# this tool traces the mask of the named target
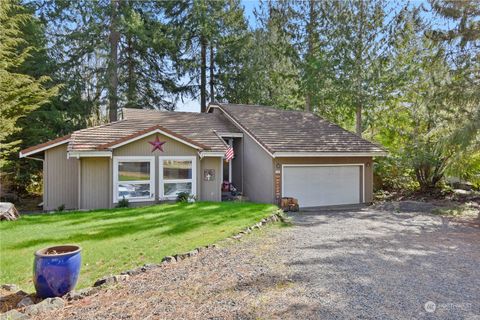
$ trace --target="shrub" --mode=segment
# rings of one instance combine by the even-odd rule
[[[116,206],[116,208],[125,208],[129,207],[129,201],[123,197],[118,203]]]
[[[416,190],[419,188],[419,184],[416,180],[414,170],[406,165],[399,157],[392,156],[390,157],[379,158],[375,160],[374,173],[374,183],[376,191],[381,190],[399,191],[406,192],[404,191],[411,192]]]
[[[190,194],[187,192],[181,192],[177,194],[177,202],[188,202],[190,197]]]

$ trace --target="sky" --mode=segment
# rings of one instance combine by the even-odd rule
[[[245,15],[249,23],[252,28],[256,26],[256,21],[253,13],[255,8],[259,8],[259,1],[253,0],[242,0],[241,3],[244,7],[245,11]],[[195,99],[186,99],[182,102],[183,101],[178,102],[177,105],[176,111],[191,112],[200,112],[200,103],[199,98]]]

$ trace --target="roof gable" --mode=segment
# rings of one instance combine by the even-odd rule
[[[192,141],[192,140],[177,134],[159,125],[155,125],[151,127],[144,130],[139,131],[130,135],[116,140],[103,145],[98,146],[97,149],[101,150],[104,149],[114,149],[127,144],[141,139],[147,136],[151,135],[155,133],[159,133],[179,142],[199,150],[206,149],[210,149],[209,147],[199,143]]]

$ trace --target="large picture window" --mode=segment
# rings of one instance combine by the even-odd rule
[[[194,195],[196,195],[196,157],[160,157],[160,185],[159,189],[161,198],[170,200],[176,198],[179,193],[184,192]]]
[[[151,201],[155,199],[155,164],[154,166],[155,158],[153,157],[114,157],[114,186],[113,194],[115,203],[124,198],[130,201]]]

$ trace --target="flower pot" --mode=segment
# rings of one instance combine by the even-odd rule
[[[60,297],[73,290],[77,282],[81,266],[81,247],[74,245],[63,245],[59,246],[54,246],[41,249],[35,252],[34,269],[34,283],[36,290],[38,296],[42,298],[55,297]]]

